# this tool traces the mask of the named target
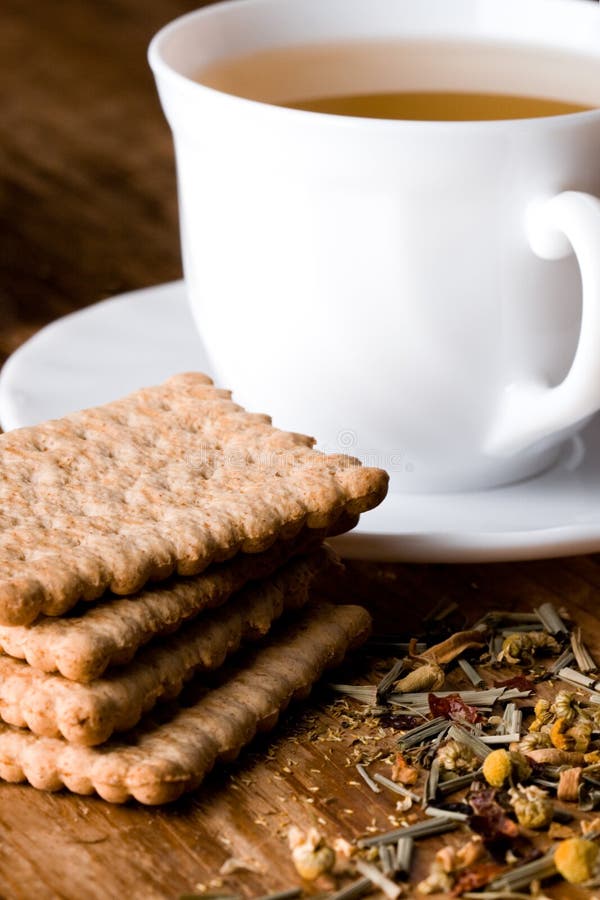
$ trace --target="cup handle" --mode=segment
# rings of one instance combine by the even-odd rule
[[[525,450],[542,439],[576,424],[600,408],[600,200],[585,192],[565,191],[551,198],[534,202],[527,212],[527,228],[531,249],[540,257],[546,259],[560,259],[574,251],[580,268],[582,284],[582,312],[580,334],[573,362],[563,381],[555,387],[549,387],[539,379],[508,386],[502,399],[499,412],[486,441],[486,451],[494,455],[508,455]]]

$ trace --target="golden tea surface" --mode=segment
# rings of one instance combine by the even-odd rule
[[[383,39],[379,40],[313,44],[269,48],[239,56],[205,62],[192,76],[199,83],[226,93],[279,106],[347,116],[403,120],[453,121],[518,119],[561,115],[600,107],[600,61],[594,58],[541,47],[505,45],[501,43]]]
[[[379,93],[320,97],[281,104],[295,109],[347,116],[403,120],[453,121],[517,119],[561,115],[588,110],[587,106],[552,99],[504,94],[436,92],[383,92]]]

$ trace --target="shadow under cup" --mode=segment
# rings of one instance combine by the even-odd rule
[[[600,23],[600,9],[584,0],[395,0],[240,0],[207,7],[168,24],[151,42],[149,57],[176,148],[182,248],[186,284],[195,319],[220,383],[249,409],[269,412],[277,426],[314,435],[324,450],[349,453],[390,471],[392,490],[442,491],[489,487],[531,476],[553,464],[563,443],[600,407],[600,258],[594,262],[593,248],[600,243]],[[314,96],[406,90],[516,94],[573,102],[591,109],[573,114],[487,121],[406,121],[332,115],[277,106]],[[258,54],[271,65],[261,78],[251,60]],[[231,81],[218,82],[225,69]]]

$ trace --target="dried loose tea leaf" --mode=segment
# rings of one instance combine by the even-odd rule
[[[403,785],[413,785],[418,781],[419,772],[416,768],[410,765],[405,759],[402,754],[398,753],[392,766],[392,780]]]
[[[485,886],[493,880],[504,871],[506,867],[494,862],[484,862],[458,873],[454,887],[450,895],[457,898],[467,891],[473,891]]]
[[[493,843],[497,841],[516,838],[520,833],[517,824],[507,816],[504,810],[496,800],[496,789],[483,785],[479,782],[475,782],[468,794],[466,800],[473,812],[469,820],[469,825],[473,831],[481,835],[486,843]]]
[[[429,709],[434,717],[442,716],[452,721],[465,722],[472,724],[482,721],[482,717],[475,707],[469,705],[463,701],[458,693],[451,694],[443,697],[439,697],[432,692],[428,696]]]
[[[400,731],[407,731],[415,728],[423,723],[423,717],[413,715],[388,713],[386,712],[377,718],[383,727],[390,728]]]

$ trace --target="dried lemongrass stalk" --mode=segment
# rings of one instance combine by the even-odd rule
[[[485,685],[485,681],[479,673],[467,660],[459,659],[458,664],[465,675],[473,685],[475,688],[479,688]]]
[[[522,711],[518,709],[515,703],[511,702],[506,705],[503,717],[503,732],[506,734],[516,734],[520,735],[522,727]]]
[[[512,634],[539,631],[539,621],[535,623],[517,625],[500,629],[497,633],[503,637]]]
[[[490,657],[490,661],[494,663],[499,661],[501,650],[502,652],[503,640],[502,635],[492,634],[488,643],[488,650]]]
[[[370,880],[372,884],[379,888],[386,896],[390,900],[396,900],[402,894],[402,887],[392,881],[375,866],[361,859],[357,859],[354,864],[359,873]]]
[[[598,668],[588,649],[582,639],[581,632],[581,628],[577,627],[572,632],[570,637],[572,650],[576,660],[579,670],[584,673],[594,671]]]
[[[444,810],[434,806],[427,806],[424,810],[424,814],[432,818],[445,818],[452,819],[458,822],[466,822],[470,818],[468,814],[455,811]]]
[[[405,666],[405,659],[395,660],[394,664],[391,668],[381,680],[377,686],[376,691],[376,699],[377,703],[385,702],[385,700],[392,687],[399,677]]]
[[[491,735],[481,735],[480,740],[487,745],[494,746],[514,743],[519,741],[520,737],[520,732],[516,732],[512,733]]]
[[[397,873],[409,874],[411,866],[414,846],[414,840],[410,837],[398,838],[396,849],[396,860],[395,869]]]
[[[436,757],[432,762],[431,766],[428,772],[424,789],[422,802],[423,806],[434,800],[437,794],[440,772],[440,760]]]
[[[547,602],[534,609],[536,614],[546,631],[551,635],[556,635],[558,634],[566,636],[570,632],[552,603]]]
[[[380,793],[381,791],[380,787],[376,783],[368,774],[365,768],[361,764],[357,764],[356,769],[358,773],[368,786],[374,793]]]
[[[405,750],[417,745],[437,735],[448,727],[448,721],[443,717],[438,717],[430,721],[424,723],[406,732],[398,739],[397,743]]]
[[[376,687],[372,685],[358,685],[336,684],[331,683],[327,686],[335,692],[348,696],[352,698],[371,705],[375,705],[376,701]]]
[[[364,877],[359,879],[352,884],[343,888],[329,896],[329,900],[355,900],[371,890],[372,886],[372,883],[370,879]]]
[[[446,819],[431,819],[433,820],[419,822],[414,825],[396,829],[368,838],[360,839],[357,843],[358,849],[366,849],[386,843],[394,843],[400,838],[405,838],[410,837],[416,840],[426,837],[443,833],[458,828],[458,823],[452,820]]]
[[[387,877],[395,875],[396,870],[396,855],[394,850],[391,845],[380,845],[378,849],[379,857],[383,873]]]
[[[592,690],[597,686],[597,679],[591,677],[569,666],[563,666],[557,673],[559,679],[578,687],[581,687]]]
[[[472,753],[480,759],[483,760],[490,754],[490,749],[480,738],[473,735],[457,724],[453,724],[449,730],[448,735],[451,739],[455,740],[469,748]]]
[[[489,886],[491,891],[496,891],[507,890],[514,891],[527,886],[534,880],[541,880],[552,876],[556,874],[556,867],[554,863],[554,850],[544,856],[531,862],[521,865],[502,875],[493,881]]]
[[[415,802],[420,802],[420,797],[416,794],[405,787],[401,784],[395,782],[378,773],[373,776],[376,782],[393,792],[404,797],[408,797]]]
[[[514,612],[503,610],[491,610],[483,615],[472,627],[475,629],[483,628],[488,629],[497,629],[502,623],[513,624],[539,623],[539,618],[535,613],[521,612]]]
[[[454,793],[457,791],[469,786],[481,770],[477,770],[448,780],[440,781],[437,786],[437,792],[443,796]]]
[[[548,673],[553,676],[557,676],[562,668],[569,667],[575,660],[574,654],[569,646],[563,652],[548,669]]]

